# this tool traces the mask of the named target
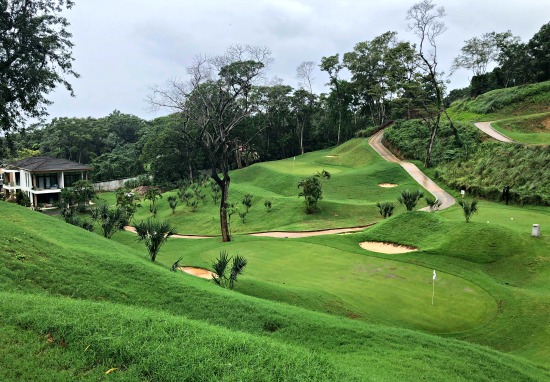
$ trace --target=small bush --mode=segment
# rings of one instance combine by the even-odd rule
[[[375,205],[378,207],[380,215],[385,219],[386,218],[392,216],[395,208],[394,204],[390,202],[385,202],[381,203],[379,202]]]

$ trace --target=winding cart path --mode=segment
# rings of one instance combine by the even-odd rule
[[[503,142],[511,143],[515,141],[502,134],[494,129],[491,125],[494,121],[490,121],[492,122],[478,122],[474,124],[476,127],[488,135],[497,140]]]
[[[370,146],[383,158],[387,161],[397,163],[401,165],[416,181],[442,203],[439,209],[444,209],[450,207],[455,203],[455,199],[424,174],[417,166],[409,162],[403,161],[399,159],[388,150],[382,143],[382,138],[385,130],[381,130],[370,138],[369,141]],[[425,207],[420,210],[426,211],[429,210],[429,207]]]

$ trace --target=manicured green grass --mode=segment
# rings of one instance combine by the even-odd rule
[[[0,375],[2,380],[96,380],[101,378],[117,380],[388,380],[411,380],[430,376],[437,380],[455,381],[478,380],[546,380],[550,375],[548,370],[516,357],[465,342],[318,313],[221,289],[208,281],[169,271],[165,266],[149,262],[145,251],[128,232],[114,237],[129,241],[130,245],[110,241],[63,222],[16,206],[0,203],[0,263],[0,338],[4,339],[0,352]],[[428,252],[415,260],[412,254],[384,260],[384,264],[401,260],[400,266],[414,271],[419,264],[430,274],[435,263],[443,282],[467,281],[497,297],[502,297],[495,281],[474,263],[430,253],[427,245]],[[540,348],[524,346],[531,334],[539,333],[544,310],[540,316],[532,315],[531,321],[521,317],[521,322],[510,321],[504,336],[491,326],[496,321],[504,325],[502,317],[460,335],[464,336],[479,329],[491,341],[510,337],[523,322],[525,329],[510,343],[512,351],[540,352]],[[291,241],[324,251],[321,256],[328,257],[325,247],[355,254],[377,261],[386,257],[360,250],[356,244],[369,236],[367,231],[363,234],[313,238]],[[386,221],[371,235],[382,235],[382,231],[397,233],[408,221],[418,232],[436,216],[422,213],[400,215]],[[221,247],[217,239],[168,241],[184,247],[189,258],[202,249]],[[282,251],[288,251],[289,240],[250,239],[252,243],[280,243]],[[246,272],[237,288],[241,288],[252,275]],[[418,233],[404,236],[406,242],[416,241]],[[424,235],[440,238],[440,232],[424,231]],[[170,257],[163,247],[158,258]],[[528,296],[526,307],[530,307],[534,296]],[[111,368],[119,368],[107,376],[103,373]],[[514,287],[499,287],[512,294]],[[480,335],[469,340],[482,343]],[[433,239],[436,248],[441,239]],[[460,223],[451,223],[450,230]]]
[[[367,225],[381,220],[375,203],[382,201],[392,201],[397,204],[397,198],[404,189],[422,189],[398,164],[386,162],[374,153],[368,144],[367,139],[354,139],[332,150],[326,150],[309,153],[289,159],[255,164],[242,170],[232,172],[229,201],[242,211],[246,210],[241,202],[245,194],[249,193],[253,195],[253,202],[244,224],[236,212],[232,217],[232,232],[236,234],[273,230],[314,230]],[[165,219],[174,225],[179,233],[219,236],[219,207],[212,202],[210,195],[210,189],[207,185],[202,191],[207,195],[206,203],[201,203],[197,211],[193,212],[181,201],[174,215],[168,205],[167,199],[168,195],[176,195],[176,191],[167,192],[157,202],[159,218]],[[314,214],[306,215],[303,199],[298,197],[299,190],[297,184],[301,178],[312,175],[324,169],[332,174],[331,180],[323,180],[323,198],[319,203],[319,210]],[[142,201],[142,206],[135,215],[136,221],[148,218],[150,201]],[[114,193],[104,193],[99,196],[111,205],[115,203]],[[378,187],[379,183],[397,183],[399,187],[389,188]],[[267,199],[272,202],[272,212],[267,212],[264,203]],[[399,204],[395,211],[405,210]]]
[[[206,249],[189,254],[186,244],[173,240],[165,249],[164,263],[168,264],[182,256],[184,264],[209,268],[222,249],[226,250],[231,254],[238,254],[248,259],[249,265],[246,270],[246,275],[239,284],[239,291],[252,295],[303,306],[308,308],[368,321],[424,330],[431,332],[454,332],[467,330],[490,321],[496,312],[496,303],[487,293],[470,282],[442,273],[440,277],[441,292],[437,297],[435,305],[431,307],[432,281],[432,270],[398,261],[383,260],[363,255],[368,251],[360,250],[351,252],[312,243],[301,242],[291,239],[285,241],[250,238],[241,238],[229,244],[214,243]]]
[[[535,144],[546,145],[550,144],[550,113],[542,113],[514,118],[501,120],[492,123],[492,126],[498,131],[516,141],[531,144]]]

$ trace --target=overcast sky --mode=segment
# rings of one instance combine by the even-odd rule
[[[50,117],[103,117],[117,109],[124,113],[134,114],[148,120],[168,112],[151,113],[145,100],[151,86],[160,85],[172,78],[185,78],[185,68],[191,64],[194,56],[201,54],[222,54],[230,44],[264,45],[271,49],[275,61],[269,70],[268,76],[282,78],[284,83],[297,87],[296,68],[303,61],[313,61],[318,64],[323,56],[352,51],[356,43],[372,39],[387,31],[396,31],[400,39],[416,42],[415,36],[407,31],[406,12],[417,0],[214,0],[76,0],[76,5],[67,13],[74,44],[74,68],[82,77],[69,80],[74,86],[76,97],[72,99],[64,88],[60,88],[49,96],[54,103],[49,109]],[[452,59],[458,55],[465,40],[491,31],[502,32],[507,30],[527,41],[545,24],[550,21],[550,0],[441,0],[434,3],[444,7],[447,13],[445,20],[448,30],[438,40],[440,63],[440,69],[448,73]],[[451,78],[450,89],[467,86],[470,73],[458,70]],[[325,73],[318,71],[315,75],[314,85],[317,91],[329,91],[323,86],[328,80]]]

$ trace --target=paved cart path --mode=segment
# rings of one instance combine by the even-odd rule
[[[510,143],[514,141],[506,136],[495,130],[491,125],[494,121],[490,121],[492,122],[478,122],[474,124],[476,127],[485,133],[498,141]]]
[[[445,209],[455,204],[455,199],[424,174],[417,166],[409,162],[403,161],[399,159],[388,150],[382,143],[382,138],[384,133],[383,129],[370,138],[369,141],[370,146],[383,158],[387,161],[397,163],[401,165],[416,181],[442,203],[439,209]],[[420,210],[426,211],[429,210],[429,207],[425,207]]]

